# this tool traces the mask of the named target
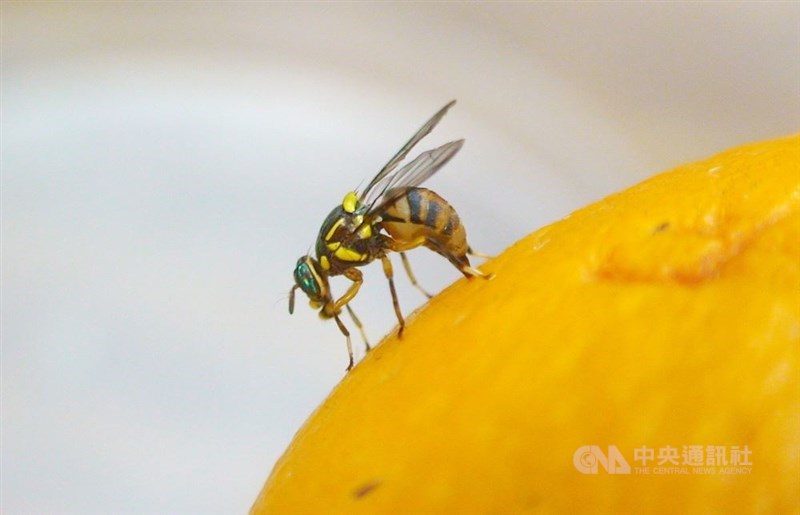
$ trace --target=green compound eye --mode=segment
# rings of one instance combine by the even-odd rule
[[[320,294],[320,287],[315,275],[306,259],[307,258],[300,258],[297,263],[294,272],[295,283],[310,297],[318,297]]]

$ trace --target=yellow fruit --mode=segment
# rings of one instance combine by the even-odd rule
[[[522,239],[482,268],[496,275],[491,281],[460,279],[410,318],[402,341],[391,334],[350,373],[302,428],[275,467],[251,513],[300,514],[749,513],[797,513],[800,509],[800,390],[798,354],[800,339],[800,136],[743,146],[655,177],[583,209]],[[610,474],[601,464],[594,475],[577,470],[600,455],[580,447],[593,445],[608,456],[614,445],[631,468],[630,473]],[[707,446],[720,446],[730,461],[738,449],[750,465],[729,469],[716,463],[704,468],[717,455]],[[638,473],[634,450],[643,446],[654,451],[649,474]],[[669,445],[678,453],[678,465],[665,462],[656,474],[658,455]],[[683,465],[682,446],[700,446],[703,467],[691,467],[691,448]],[[672,467],[687,474],[665,472]]]

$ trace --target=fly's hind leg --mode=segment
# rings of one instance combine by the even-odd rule
[[[473,277],[479,277],[485,279],[490,279],[494,277],[494,274],[487,274],[471,266],[466,255],[458,256],[454,254],[437,242],[429,239],[428,243],[436,247],[437,251],[448,259],[462,274],[468,278]],[[468,248],[467,254],[478,255]]]
[[[420,236],[408,241],[400,241],[386,235],[382,235],[381,241],[384,247],[395,252],[401,253],[425,245],[428,240],[425,236]]]
[[[474,251],[471,247],[468,247],[467,254],[476,257],[483,259],[490,259],[494,258],[494,256],[484,253]]]
[[[454,263],[462,273],[467,277],[477,277],[485,279],[492,279],[495,275],[490,273],[488,274],[481,271],[468,265],[463,265]]]
[[[403,333],[405,324],[404,319],[401,312],[397,295],[393,279],[393,268],[391,262],[387,256],[383,255],[381,258],[384,273],[389,282],[393,305],[399,324],[398,336],[401,337]]]
[[[428,292],[423,288],[419,285],[414,274],[411,269],[410,264],[406,255],[405,252],[400,252],[401,260],[402,258],[403,265],[412,285],[424,294],[429,299],[434,296]]]

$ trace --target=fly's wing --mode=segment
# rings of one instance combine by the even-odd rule
[[[456,101],[452,100],[442,108],[415,133],[412,137],[389,161],[371,181],[360,196],[360,204],[372,207],[372,205],[387,189],[385,185],[385,181],[393,181],[389,176],[401,161],[405,158],[412,148],[436,126]]]
[[[454,156],[462,147],[465,139],[459,139],[445,144],[435,149],[424,152],[412,161],[403,167],[385,181],[385,185],[381,189],[381,195],[376,206],[371,207],[368,213],[380,212],[399,196],[389,191],[418,186],[432,176]]]
[[[375,221],[386,208],[405,194],[405,188],[418,186],[433,175],[443,166],[462,148],[464,140],[460,139],[445,144],[435,149],[424,152],[412,161],[404,166],[386,180],[381,188],[381,195],[375,199],[360,225],[351,234],[356,235],[361,229]]]

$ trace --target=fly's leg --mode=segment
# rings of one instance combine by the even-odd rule
[[[410,241],[402,242],[388,236],[382,235],[382,242],[385,247],[395,252],[404,252],[421,246],[425,244],[428,239],[424,236],[420,236]]]
[[[433,296],[425,290],[418,284],[405,254],[406,251],[422,246],[426,243],[427,239],[425,236],[420,236],[412,240],[403,242],[384,235],[382,239],[383,246],[387,249],[401,254],[403,264],[411,283],[425,295],[429,298]],[[384,265],[384,271],[386,271],[386,265]],[[401,334],[403,325],[401,323]],[[391,272],[391,263],[389,267]]]
[[[469,262],[464,255],[460,257],[454,254],[434,240],[428,240],[429,243],[437,247],[437,251],[444,256],[468,278],[473,277],[479,277],[485,279],[490,279],[494,277],[494,274],[487,274],[469,265]],[[467,253],[475,255],[470,249]]]
[[[462,273],[469,278],[470,277],[477,277],[485,279],[492,279],[494,276],[494,274],[487,274],[477,269],[470,266],[456,265]]]
[[[474,256],[483,259],[492,259],[495,257],[494,256],[484,253],[474,251],[471,247],[468,247],[467,253],[472,256]]]
[[[334,302],[328,302],[324,307],[324,311],[328,318],[340,313],[342,308],[350,302],[357,294],[363,282],[363,275],[357,268],[347,268],[342,274],[353,282],[346,292],[338,299]]]
[[[352,309],[347,303],[345,306],[351,318],[356,326],[360,332],[363,340],[365,344],[366,350],[368,352],[372,349],[369,343],[365,332],[361,323],[361,322]]]
[[[366,338],[359,320],[355,316],[348,304],[357,294],[363,282],[363,276],[361,272],[354,268],[348,268],[342,274],[353,282],[344,295],[334,302],[329,300],[324,305],[320,314],[325,318],[334,318],[341,332],[345,335],[349,358],[348,372],[354,365],[353,354],[350,334],[346,327],[338,316],[341,312],[343,306],[346,306],[350,314],[363,336],[366,344]]]
[[[419,285],[414,274],[411,269],[410,264],[406,255],[405,252],[400,252],[401,260],[402,258],[403,265],[412,285],[424,294],[429,299],[434,296],[428,292],[423,288]]]
[[[405,324],[404,319],[401,312],[393,279],[393,268],[391,262],[387,256],[383,255],[381,258],[384,273],[389,282],[393,305],[399,324],[398,336],[402,337]]]
[[[333,317],[337,324],[341,332],[345,335],[346,339],[347,348],[349,356],[349,363],[347,369],[347,371],[351,370],[354,364],[354,359],[352,347],[351,342],[350,334],[346,327],[340,319],[338,314],[334,314]]]

